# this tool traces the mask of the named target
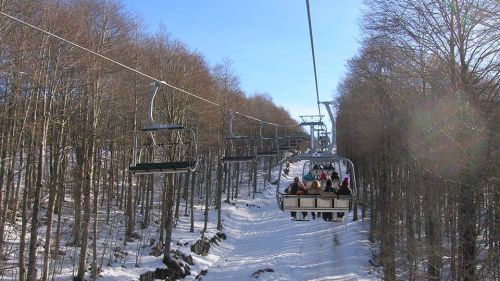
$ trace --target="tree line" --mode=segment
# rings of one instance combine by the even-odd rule
[[[0,180],[0,274],[20,280],[48,280],[62,270],[67,248],[73,246],[73,268],[75,280],[84,280],[86,270],[95,279],[119,239],[125,243],[134,239],[140,231],[155,222],[160,228],[156,241],[166,260],[170,260],[170,245],[172,229],[180,215],[190,215],[193,233],[195,204],[204,206],[205,221],[202,233],[207,231],[208,208],[218,208],[218,230],[222,227],[219,213],[224,192],[228,203],[243,192],[246,180],[248,193],[256,191],[257,164],[223,166],[220,161],[228,125],[229,108],[267,121],[288,125],[297,124],[284,108],[276,105],[268,95],[260,93],[249,96],[241,88],[228,60],[211,67],[202,54],[193,51],[180,41],[170,38],[165,28],[154,34],[146,33],[141,21],[127,11],[119,1],[80,0],[76,1],[29,0],[11,1],[1,0],[0,10],[147,74],[225,106],[214,107],[178,91],[162,86],[155,105],[155,113],[161,123],[174,123],[193,128],[197,132],[200,160],[199,170],[186,176],[172,175],[160,178],[151,176],[133,176],[127,167],[132,162],[133,135],[147,124],[148,100],[152,81],[54,38],[0,16]],[[260,124],[237,116],[234,131],[257,137]],[[106,232],[108,244],[99,246],[96,238]],[[264,126],[265,136],[274,135],[274,127]],[[270,170],[272,161],[259,164]],[[291,128],[288,133],[299,130]]]
[[[500,71],[500,2],[493,0],[459,0],[439,1],[417,0],[367,0],[361,26],[366,34],[359,54],[348,62],[348,74],[339,86],[338,141],[340,152],[352,159],[357,166],[360,191],[358,201],[362,209],[362,218],[370,218],[370,241],[379,246],[378,260],[383,268],[385,280],[500,280],[500,183],[499,179],[500,169]]]

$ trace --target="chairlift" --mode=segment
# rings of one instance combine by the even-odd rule
[[[257,157],[273,157],[277,156],[277,152],[278,148],[277,145],[277,141],[275,138],[265,137],[264,138],[262,130],[263,128],[263,124],[261,121],[260,125],[259,134],[259,144],[257,148]]]
[[[300,115],[302,116],[298,116],[302,119],[302,122],[299,124],[302,126],[324,126],[322,119],[325,116],[323,115]]]
[[[325,124],[319,128],[313,130],[317,132],[317,136],[318,150],[323,151],[328,151],[331,145],[330,137],[328,135],[329,133]]]
[[[238,163],[251,162],[255,160],[256,158],[254,141],[251,137],[242,135],[235,135],[233,132],[233,126],[234,114],[231,110],[230,114],[229,131],[229,135],[225,139],[225,145],[224,154],[221,160],[224,163]]]
[[[196,168],[198,163],[196,135],[192,129],[176,124],[162,124],[155,122],[153,117],[154,111],[154,100],[159,88],[159,84],[156,80],[153,85],[153,89],[149,101],[149,125],[143,128],[136,134],[134,143],[133,154],[133,162],[129,167],[132,173],[137,175],[150,174],[159,174],[178,173],[193,172]]]
[[[295,146],[299,144],[303,141],[307,139],[308,138],[304,138],[303,135],[299,134],[296,134],[292,136],[291,140],[291,144]]]
[[[278,150],[282,152],[286,152],[295,147],[296,146],[292,144],[292,137],[288,135],[286,135],[286,128],[285,131],[285,135],[283,136],[279,136],[278,133],[278,127],[276,127],[275,132],[275,136],[278,142]]]
[[[307,152],[309,153],[298,154],[286,159],[281,162],[280,169],[276,191],[276,196],[278,207],[281,211],[302,212],[324,212],[336,214],[339,213],[346,213],[352,211],[352,205],[356,195],[356,182],[353,163],[349,159],[327,152]],[[304,161],[303,173],[302,178],[310,172],[314,174],[315,179],[320,181],[323,190],[327,180],[319,180],[320,173],[323,172],[327,173],[331,176],[335,172],[340,174],[339,178],[349,177],[350,181],[350,186],[353,192],[349,195],[337,195],[333,192],[323,192],[318,195],[290,195],[285,193],[282,189],[281,183],[284,166],[287,161]],[[331,164],[335,169],[322,167],[318,169],[314,169],[314,165],[322,165],[324,164]],[[306,182],[306,186],[310,186],[312,180]],[[333,185],[334,189],[336,184],[334,181]],[[344,162],[347,166],[343,167]]]

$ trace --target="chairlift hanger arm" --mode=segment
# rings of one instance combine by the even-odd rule
[[[154,101],[157,95],[160,84],[158,81],[154,81],[153,84],[151,93],[149,97],[149,115],[148,113],[149,126],[142,129],[142,131],[151,131],[164,130],[179,129],[183,129],[183,126],[174,124],[163,124],[159,123],[154,120]]]
[[[154,81],[153,84],[153,88],[151,94],[149,98],[149,118],[150,124],[156,124],[156,122],[154,120],[153,112],[154,110],[154,100],[158,91],[159,86],[159,82],[158,81]]]

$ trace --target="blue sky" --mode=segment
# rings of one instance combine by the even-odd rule
[[[185,43],[189,48],[202,54],[212,66],[227,58],[233,62],[233,69],[240,80],[242,89],[249,95],[256,93],[266,93],[272,97],[276,104],[284,106],[293,116],[317,114],[314,80],[307,20],[307,14],[305,0],[145,0],[124,0],[123,3],[130,12],[142,18],[148,32],[155,33],[162,24],[172,37]],[[346,61],[357,53],[361,36],[358,26],[363,0],[310,0],[311,12],[317,64],[320,100],[332,100],[336,92],[336,88],[344,73]],[[322,107],[322,113],[326,113]]]

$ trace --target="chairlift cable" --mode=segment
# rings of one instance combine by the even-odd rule
[[[309,0],[306,0],[307,11],[308,21],[309,30],[310,40],[312,55],[314,73],[315,83],[316,95],[317,99],[318,115],[321,116],[320,102],[319,95],[318,84],[317,73],[315,56],[314,45],[312,27],[311,19],[310,10]]]
[[[266,124],[271,125],[278,127],[294,127],[299,125],[287,125],[279,124],[259,119],[250,115],[239,112],[202,97],[183,89],[177,87],[159,79],[119,62],[99,53],[98,53],[80,45],[43,29],[4,12],[0,11],[0,14],[10,19],[46,34],[64,42],[106,60],[122,67],[135,73],[157,82],[170,88],[191,96],[198,99],[213,105],[221,108],[226,109],[234,113],[247,118],[258,122],[262,122]]]

